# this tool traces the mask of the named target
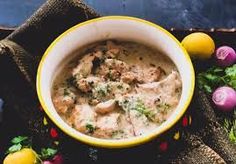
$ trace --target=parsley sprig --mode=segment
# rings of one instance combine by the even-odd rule
[[[236,64],[233,65],[233,66],[225,68],[225,69],[217,67],[213,67],[204,72],[198,74],[197,79],[198,85],[200,89],[204,89],[207,93],[212,93],[215,88],[225,85],[230,86],[235,89],[236,89]]]

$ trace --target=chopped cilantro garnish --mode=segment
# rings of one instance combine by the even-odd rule
[[[142,114],[143,114],[148,117],[149,117],[151,112],[149,112],[151,111],[147,109],[144,104],[141,100],[138,100],[136,103],[135,110],[136,110]]]
[[[170,105],[166,103],[162,103],[164,104],[160,104],[156,106],[156,109],[160,112],[166,114],[168,109],[170,108]]]
[[[155,114],[149,109],[148,109],[142,101],[143,100],[138,99],[134,99],[130,98],[132,99],[126,99],[122,101],[119,102],[119,104],[125,111],[134,110],[138,111],[139,113],[144,115],[148,118],[151,119],[153,118]]]
[[[89,133],[93,133],[95,130],[96,129],[92,124],[88,123],[86,124],[86,128],[88,132]]]
[[[110,91],[110,87],[109,84],[104,84],[106,85],[101,85],[97,86],[94,90],[96,95],[99,97],[101,97],[101,98],[106,96]]]
[[[119,89],[123,89],[123,86],[122,85],[118,85],[117,88]]]
[[[64,96],[69,96],[70,94],[70,92],[68,88],[64,88]]]
[[[122,130],[115,130],[117,131],[113,131],[112,134],[112,138],[113,138],[119,135],[119,134],[123,134],[125,132]]]

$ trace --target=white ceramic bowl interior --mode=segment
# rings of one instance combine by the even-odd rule
[[[44,109],[48,115],[54,122],[56,125],[69,135],[79,140],[96,146],[113,148],[118,147],[127,147],[140,144],[154,138],[170,128],[177,122],[184,113],[188,106],[191,100],[194,88],[194,73],[192,63],[187,54],[181,45],[172,35],[162,28],[149,22],[137,18],[118,16],[112,16],[108,17],[104,17],[85,22],[71,28],[56,39],[50,46],[45,53],[39,67],[37,77],[37,90],[40,101]],[[73,55],[80,48],[92,43],[109,39],[132,41],[137,42],[149,46],[154,47],[167,56],[174,62],[181,76],[182,82],[182,96],[176,109],[166,121],[153,132],[139,137],[129,138],[130,139],[115,140],[99,139],[85,135],[68,126],[60,117],[56,111],[52,102],[51,95],[51,88],[55,77],[60,70],[67,62],[68,56]]]

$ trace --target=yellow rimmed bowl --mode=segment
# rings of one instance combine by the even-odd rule
[[[191,101],[194,89],[195,80],[194,69],[188,54],[175,37],[160,26],[144,20],[132,17],[122,16],[108,16],[87,21],[79,24],[66,31],[57,38],[48,48],[43,56],[38,68],[37,77],[37,92],[41,104],[46,113],[53,122],[65,133],[77,140],[95,146],[109,148],[118,148],[129,147],[141,144],[150,141],[174,126],[187,109]],[[177,107],[167,120],[156,129],[148,134],[127,139],[116,140],[95,138],[81,133],[68,125],[64,122],[56,111],[52,102],[51,95],[51,90],[54,78],[61,68],[67,63],[67,59],[79,49],[89,44],[100,41],[109,40],[107,39],[112,39],[137,42],[155,48],[171,59],[175,64],[180,74],[182,82],[182,94],[179,103]]]

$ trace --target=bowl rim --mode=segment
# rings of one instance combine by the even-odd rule
[[[57,37],[50,45],[46,50],[42,57],[38,67],[36,81],[36,88],[39,101],[41,105],[45,112],[55,125],[61,129],[65,133],[71,137],[77,140],[90,145],[99,147],[110,148],[121,148],[130,147],[142,144],[154,139],[168,130],[176,124],[186,111],[192,99],[194,91],[195,85],[195,74],[193,66],[190,58],[187,52],[178,40],[169,32],[163,28],[158,25],[148,21],[139,18],[127,16],[105,16],[103,17],[95,18],[78,24],[70,28]],[[182,50],[184,57],[189,65],[191,74],[190,81],[191,83],[187,99],[184,104],[182,109],[174,118],[171,122],[157,131],[141,137],[135,137],[128,140],[119,140],[99,139],[86,135],[82,136],[78,136],[74,133],[72,133],[67,129],[62,126],[54,117],[50,112],[50,111],[43,99],[41,87],[40,83],[41,79],[41,71],[45,60],[50,53],[54,46],[65,36],[69,33],[81,27],[91,23],[97,22],[102,20],[123,20],[134,21],[148,25],[153,27],[164,33],[172,39],[179,47]]]

